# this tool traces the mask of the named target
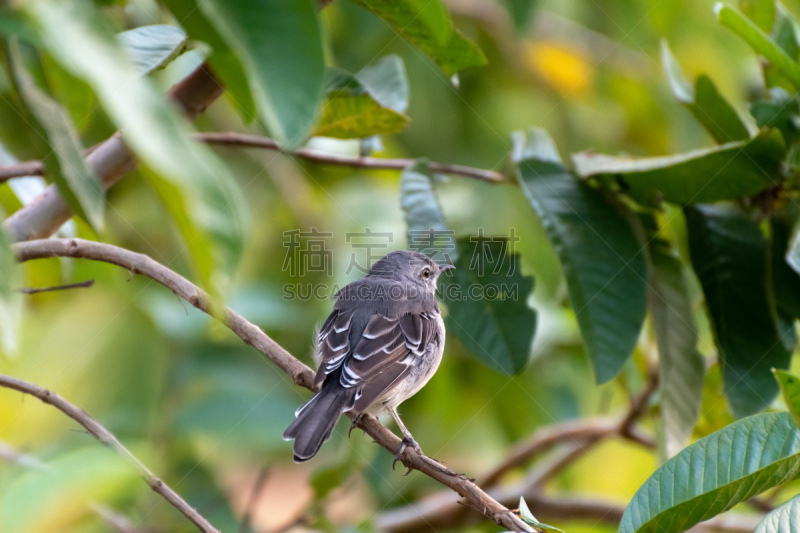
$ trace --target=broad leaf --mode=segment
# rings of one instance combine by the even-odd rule
[[[325,79],[324,59],[318,20],[312,0],[258,0],[246,2],[232,2],[228,0],[199,0],[200,7],[242,62],[248,77],[259,115],[273,135],[289,149],[294,149],[305,141],[316,119]]]
[[[46,140],[45,153],[43,157],[48,176],[55,182],[62,196],[73,211],[87,221],[96,231],[102,228],[105,203],[104,191],[98,178],[89,167],[84,158],[79,136],[67,111],[36,86],[31,76],[25,69],[19,48],[16,43],[11,43],[9,50],[15,81],[21,97],[28,109],[40,126]]]
[[[670,156],[643,158],[627,158],[589,153],[573,154],[573,160],[578,174],[585,178],[593,176],[612,175],[621,177],[634,195],[646,196],[659,192],[665,200],[678,204],[699,203],[736,199],[742,196],[755,194],[779,180],[779,168],[786,151],[782,136],[778,130],[770,129],[761,132],[750,141],[729,143],[716,147]]]
[[[776,380],[778,381],[783,399],[794,419],[797,424],[800,424],[800,378],[785,370],[773,369]]]
[[[416,45],[434,60],[449,76],[467,68],[486,64],[486,59],[482,51],[474,44],[466,39],[454,28],[448,12],[442,0],[354,0],[359,4],[368,9],[385,20],[396,32]]]
[[[67,68],[90,83],[98,94],[108,114],[125,133],[127,142],[148,166],[183,192],[189,214],[214,246],[210,254],[215,262],[215,280],[201,279],[202,284],[216,290],[221,289],[234,270],[242,252],[244,223],[242,199],[229,172],[208,147],[193,140],[190,128],[169,102],[157,91],[148,78],[133,75],[135,70],[107,28],[108,24],[96,10],[82,2],[42,0],[24,4],[33,19],[38,25],[44,41],[52,55]]]
[[[739,0],[739,6],[743,14],[747,17],[759,28],[766,33],[770,32],[775,22],[776,14],[775,0]]]
[[[181,26],[185,28],[192,39],[203,41],[210,46],[212,50],[208,60],[214,72],[222,82],[237,111],[246,122],[251,122],[256,115],[255,104],[251,93],[247,76],[238,58],[214,27],[205,17],[197,4],[197,0],[163,0]]]
[[[719,92],[711,79],[705,75],[698,76],[694,90],[688,83],[668,46],[667,41],[663,40],[661,44],[662,63],[668,75],[673,93],[678,100],[687,107],[713,138],[719,144],[750,139],[748,130],[732,106]]]
[[[794,85],[794,87],[800,89],[800,65],[792,58],[753,22],[736,9],[726,4],[718,3],[715,6],[715,11],[720,23],[733,31],[749,44],[755,51],[763,56]]]
[[[800,496],[795,497],[769,513],[760,521],[754,533],[800,533]]]
[[[404,113],[408,103],[408,85],[402,60],[397,56],[387,56],[373,66],[364,69],[354,76],[344,71],[331,69],[328,74],[327,89],[327,99],[323,106],[322,115],[313,135],[340,138],[363,138],[375,135],[399,132],[408,125],[409,119]]]
[[[18,354],[22,309],[22,294],[18,292],[22,285],[22,275],[21,270],[12,251],[10,239],[0,227],[0,352],[7,357],[12,358]],[[0,218],[4,215],[0,210]]]
[[[139,73],[148,74],[153,71],[164,67],[184,51],[187,37],[184,31],[176,27],[168,25],[152,25],[140,27],[120,33],[116,37]]]
[[[736,417],[751,415],[767,407],[777,394],[778,387],[770,372],[771,368],[788,368],[791,353],[786,347],[777,325],[774,304],[769,297],[768,260],[767,244],[758,225],[737,211],[719,206],[685,207],[691,262],[702,286],[714,333],[722,372],[725,395]]]
[[[468,237],[457,240],[458,256],[452,276],[445,274],[440,282],[448,311],[445,321],[448,334],[455,335],[474,356],[495,370],[507,374],[519,373],[527,364],[537,321],[536,313],[528,307],[527,300],[533,289],[533,278],[521,275],[517,255],[509,255],[508,241],[487,237]]]
[[[796,478],[800,472],[800,432],[789,413],[765,413],[740,420],[694,443],[666,462],[639,488],[624,513],[619,529],[619,533],[683,531],[702,521],[714,516],[766,490]]]
[[[657,229],[653,218],[643,217],[647,237],[648,301],[659,352],[659,387],[661,402],[661,409],[665,430],[666,451],[670,457],[683,448],[697,422],[701,407],[705,367],[703,356],[697,350],[698,335],[691,302],[687,289],[682,262],[670,247],[669,243],[657,237]]]
[[[792,145],[800,136],[800,131],[798,127],[800,114],[800,108],[797,97],[789,94],[786,90],[779,87],[774,87],[769,90],[770,98],[757,100],[750,105],[750,112],[759,128],[776,128],[781,131],[787,145]]]
[[[400,198],[407,228],[408,248],[428,255],[437,262],[444,263],[453,263],[457,256],[454,232],[448,229],[434,186],[434,179],[425,161],[420,161],[405,170],[401,174]]]
[[[574,176],[564,167],[550,138],[544,130],[534,129],[526,140],[518,135],[513,157],[517,165],[517,180],[542,221],[549,239],[560,259],[566,280],[571,302],[580,327],[585,347],[593,366],[597,383],[605,383],[617,375],[635,347],[646,314],[646,267],[640,248],[625,218],[596,191]]]

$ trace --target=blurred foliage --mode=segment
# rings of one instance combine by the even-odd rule
[[[137,0],[19,0],[0,10],[3,70],[0,76],[0,136],[2,165],[39,158],[78,216],[60,231],[142,252],[208,289],[309,365],[313,328],[327,317],[336,288],[362,277],[371,262],[391,249],[428,247],[449,253],[460,267],[445,286],[495,283],[493,265],[513,266],[519,296],[487,303],[443,298],[449,327],[445,358],[435,378],[400,411],[426,452],[475,477],[493,467],[538,427],[624,411],[657,361],[663,387],[648,407],[642,430],[657,434],[663,458],[619,439],[603,443],[548,482],[548,493],[597,495],[622,507],[633,501],[623,520],[624,532],[705,519],[766,488],[781,506],[764,520],[758,531],[776,531],[798,514],[797,485],[779,485],[797,476],[797,427],[790,414],[770,412],[736,421],[734,416],[796,407],[797,379],[779,372],[784,399],[769,369],[797,367],[795,321],[800,315],[800,238],[795,234],[800,167],[798,1],[749,0],[714,8],[713,2],[607,0],[405,1],[338,0],[320,9],[309,1]],[[35,382],[60,394],[97,418],[154,471],[223,531],[236,531],[247,508],[255,531],[275,531],[297,521],[324,530],[374,529],[378,515],[442,488],[428,477],[391,472],[392,455],[341,423],[313,463],[292,466],[290,445],[279,438],[306,394],[241,340],[155,283],[102,263],[49,259],[15,265],[3,233],[0,249],[0,372]],[[111,509],[141,529],[191,531],[190,525],[120,462],[58,411],[0,388],[0,440],[41,459],[44,469],[0,461],[0,531],[108,531],[102,509]],[[404,157],[418,161],[404,173],[319,165],[271,151],[203,145],[193,130],[268,134],[290,148],[303,146],[334,156]],[[228,90],[191,127],[161,95],[206,59]],[[142,164],[102,197],[78,154],[121,130]],[[504,172],[509,185],[431,174],[426,159]],[[17,179],[0,184],[0,212],[10,215],[29,202],[42,183]],[[15,290],[95,279],[91,289],[22,296]],[[489,276],[476,276],[469,246],[489,240],[492,257]],[[430,228],[454,231],[459,248],[444,248],[411,237]],[[567,522],[554,524],[566,531],[613,531],[617,527]],[[649,501],[655,486],[674,488],[671,500]],[[696,493],[686,486],[693,470],[707,472]],[[265,488],[250,505],[261,468],[267,468]],[[760,450],[760,463],[739,460]],[[297,250],[325,252],[310,258]]]

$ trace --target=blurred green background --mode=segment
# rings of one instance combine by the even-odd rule
[[[376,514],[442,488],[424,475],[392,472],[391,455],[357,431],[348,439],[345,421],[311,464],[292,465],[290,444],[280,439],[296,408],[308,395],[254,350],[155,283],[105,264],[51,259],[24,264],[25,287],[96,279],[91,289],[26,297],[22,351],[15,360],[0,359],[0,371],[45,386],[80,406],[117,435],[137,456],[222,530],[235,532],[260,469],[267,468],[266,486],[251,519],[255,531],[278,531],[304,514],[331,520],[312,523],[319,527],[357,527],[368,530]],[[762,90],[756,56],[737,37],[717,24],[710,1],[658,0],[539,0],[523,30],[515,31],[503,1],[448,1],[458,28],[482,47],[490,64],[461,73],[458,90],[426,55],[395,34],[383,21],[351,2],[340,0],[321,11],[328,63],[355,72],[390,53],[403,58],[409,79],[411,127],[383,140],[385,157],[411,157],[502,170],[511,147],[510,132],[538,125],[549,130],[564,157],[581,150],[639,155],[661,155],[714,144],[702,128],[673,97],[659,59],[659,42],[666,38],[689,79],[706,72],[746,119],[746,99]],[[454,177],[438,187],[445,214],[456,234],[518,235],[522,271],[537,280],[531,304],[540,315],[530,363],[521,376],[500,375],[469,356],[455,338],[449,337],[444,362],[428,386],[402,406],[401,415],[426,452],[456,470],[477,477],[503,458],[510,446],[540,426],[571,419],[618,412],[641,383],[634,371],[606,385],[595,386],[569,304],[559,264],[538,220],[518,189]],[[249,214],[245,253],[228,303],[308,365],[312,334],[331,309],[331,300],[283,300],[285,284],[324,283],[341,286],[362,276],[356,269],[346,275],[352,254],[363,254],[345,239],[348,232],[391,232],[394,240],[382,252],[407,247],[397,172],[324,167],[253,149],[217,148],[218,154],[233,170]],[[0,531],[108,531],[98,505],[122,514],[138,527],[155,531],[188,531],[192,528],[123,464],[54,408],[0,389],[0,439],[40,459],[46,467],[30,468],[0,462]],[[138,170],[109,190],[106,230],[99,238],[149,256],[191,278],[187,250],[160,200]],[[586,456],[551,483],[553,491],[596,495],[624,506],[655,466],[657,458],[627,444],[611,440]],[[115,130],[91,93],[44,55],[51,87],[70,111],[87,147],[104,139]],[[332,277],[318,271],[295,277],[283,270],[287,252],[285,232],[313,229],[331,233]],[[153,0],[130,0],[107,7],[120,31],[147,24],[176,22]],[[195,122],[199,130],[265,133],[257,126],[243,124],[226,95]],[[706,433],[730,421],[713,370],[698,432]],[[20,160],[31,156],[14,133],[18,118],[3,97],[2,141]],[[199,63],[191,51],[156,76],[165,89]],[[0,202],[9,213],[18,206],[7,185],[0,185]],[[614,530],[593,524],[556,524],[572,532]],[[700,312],[701,352],[710,353],[711,338]],[[334,148],[357,154],[357,142],[342,141]],[[646,351],[653,343],[645,329],[639,348]],[[98,238],[78,221],[78,235]],[[680,221],[669,230],[683,244]],[[642,365],[641,352],[628,365]]]

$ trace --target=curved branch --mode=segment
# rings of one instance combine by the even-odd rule
[[[101,443],[113,451],[135,469],[153,491],[157,493],[190,520],[201,531],[209,533],[220,533],[209,522],[152,472],[118,441],[116,437],[82,410],[51,391],[25,381],[0,374],[0,386],[33,396],[45,403],[53,406],[77,422]]]
[[[296,384],[314,391],[313,382],[314,372],[307,366],[295,358],[257,327],[229,308],[222,309],[214,313],[209,295],[181,276],[143,254],[132,252],[112,245],[78,239],[48,239],[18,243],[12,246],[19,261],[51,257],[65,257],[82,258],[109,263],[125,268],[131,272],[143,275],[165,286],[197,308],[220,320],[248,344],[254,347],[291,377]],[[506,507],[491,497],[465,476],[452,472],[433,460],[416,452],[413,447],[406,447],[400,459],[407,468],[416,469],[450,488],[463,498],[465,503],[508,530],[529,532],[534,530]],[[358,425],[380,445],[394,454],[402,441],[372,415],[365,415],[360,418]]]

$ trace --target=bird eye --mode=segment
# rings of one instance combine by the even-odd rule
[[[430,269],[426,267],[427,268],[424,268],[422,272],[422,276],[425,278],[429,278],[431,273]]]

